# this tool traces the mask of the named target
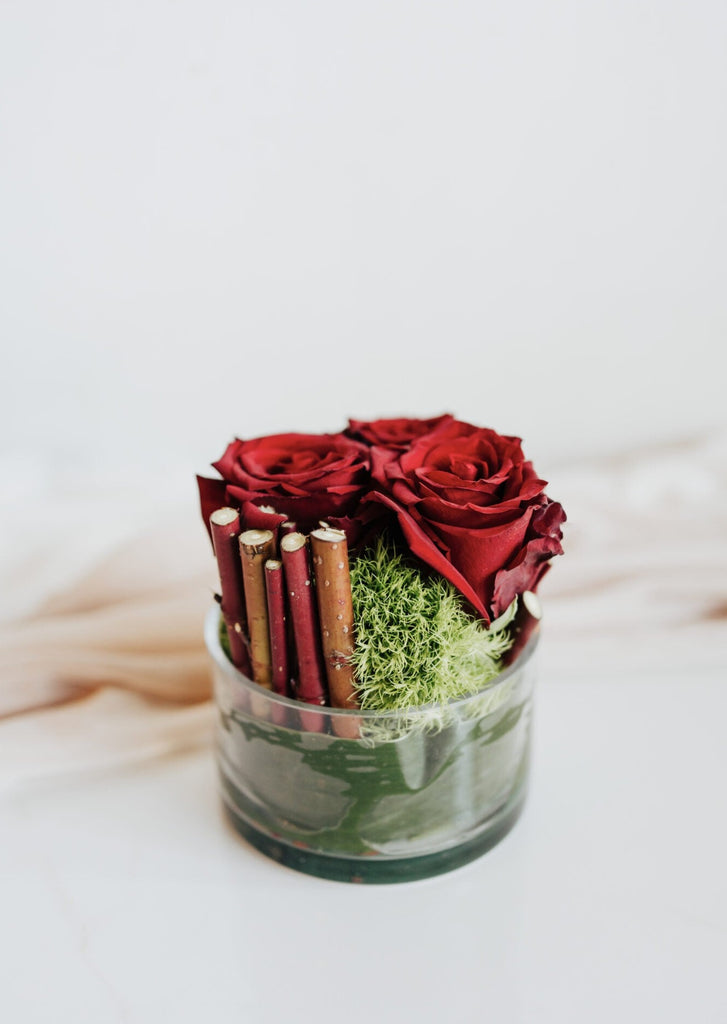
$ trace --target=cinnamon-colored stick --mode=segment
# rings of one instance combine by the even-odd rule
[[[310,571],[307,539],[302,533],[294,532],[281,537],[280,546],[294,637],[298,668],[297,677],[298,683],[297,698],[308,703],[321,705],[326,703],[325,670],[322,654],[318,618]]]
[[[263,687],[270,689],[272,682],[271,652],[268,625],[267,603],[264,573],[264,563],[273,554],[274,538],[271,530],[252,530],[243,531],[239,539],[240,552],[250,644],[253,679]]]
[[[322,639],[323,652],[332,706],[342,708],[358,708],[351,657],[354,649],[353,612],[347,544],[345,534],[341,531],[328,528],[321,528],[311,532],[311,544]]]
[[[233,664],[248,676],[251,670],[246,634],[246,617],[242,571],[238,551],[238,539],[240,531],[239,511],[229,507],[224,507],[214,511],[210,517],[210,530],[220,578],[222,614],[227,630]]]
[[[289,696],[289,670],[283,565],[281,561],[269,558],[264,565],[272,668],[272,688],[274,692],[285,696]]]

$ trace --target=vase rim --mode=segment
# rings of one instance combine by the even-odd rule
[[[318,714],[334,718],[356,718],[365,722],[377,722],[400,719],[403,715],[410,721],[419,717],[429,717],[436,709],[466,709],[468,704],[473,704],[485,694],[493,694],[504,686],[531,661],[539,643],[540,623],[536,625],[526,643],[515,660],[500,673],[472,694],[452,699],[445,704],[414,705],[410,707],[390,710],[350,709],[311,704],[279,694],[260,686],[234,666],[223,649],[219,636],[221,617],[219,605],[215,602],[208,612],[205,621],[204,635],[208,652],[219,669],[228,677],[257,698],[285,707],[305,710],[306,714]]]

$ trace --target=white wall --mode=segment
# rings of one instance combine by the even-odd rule
[[[134,2],[0,0],[0,170],[2,379],[0,383],[0,446],[23,457],[46,453],[59,466],[135,469],[206,464],[231,437],[288,429],[337,429],[347,414],[452,412],[524,437],[535,457],[612,448],[710,427],[723,420],[727,206],[727,8],[721,0],[489,2],[147,0]]]

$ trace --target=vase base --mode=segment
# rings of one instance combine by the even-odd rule
[[[260,831],[223,798],[223,805],[229,820],[238,833],[254,847],[275,861],[300,872],[335,881],[363,884],[388,884],[420,880],[439,875],[463,866],[481,856],[497,844],[511,831],[521,814],[525,801],[525,794],[522,790],[491,818],[479,834],[457,845],[428,854],[406,857],[379,855],[352,857],[320,853],[294,845]]]

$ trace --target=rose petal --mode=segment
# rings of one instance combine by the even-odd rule
[[[369,497],[391,509],[396,515],[404,537],[412,553],[430,567],[451,582],[472,605],[480,616],[489,624],[490,619],[488,611],[476,592],[448,558],[433,542],[418,523],[400,506],[386,495],[380,492],[373,492]]]
[[[362,421],[350,419],[346,433],[369,444],[392,449],[405,449],[414,440],[453,420],[452,414],[445,414],[440,416],[428,419],[395,418],[370,421]]]
[[[229,504],[226,493],[226,486],[224,481],[197,476],[202,518],[211,540],[211,531],[209,521],[211,514],[218,509],[224,507]]]

